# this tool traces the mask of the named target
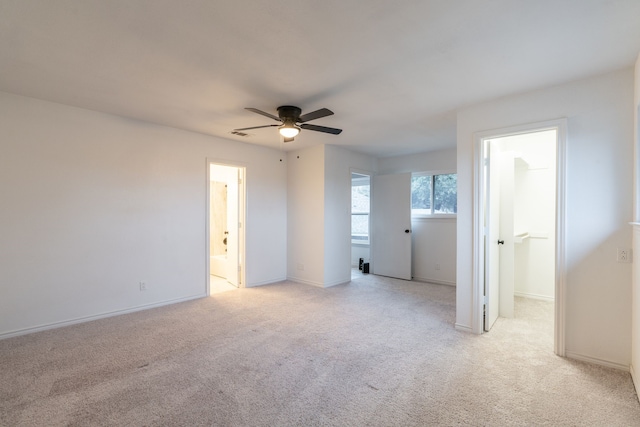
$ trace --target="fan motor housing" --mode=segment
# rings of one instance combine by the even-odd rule
[[[284,121],[286,119],[293,119],[294,123],[298,121],[302,110],[298,107],[292,106],[281,106],[277,108],[279,117]]]

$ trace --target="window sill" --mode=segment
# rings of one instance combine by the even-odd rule
[[[457,219],[457,214],[435,214],[431,215],[412,215],[412,219],[430,219],[428,220],[437,219]]]

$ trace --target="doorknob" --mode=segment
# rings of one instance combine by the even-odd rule
[[[498,240],[498,244],[500,245],[501,243],[503,245],[504,244],[504,240]]]
[[[410,231],[411,230],[407,229],[406,228],[405,233],[410,233]]]

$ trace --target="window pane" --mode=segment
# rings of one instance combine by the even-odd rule
[[[351,199],[352,203],[352,213],[369,213],[370,205],[370,185],[359,185],[357,186],[352,186],[352,195]]]
[[[457,174],[445,174],[443,175],[435,175],[434,184],[434,213],[436,214],[457,213]]]
[[[432,177],[427,175],[423,176],[416,176],[411,178],[411,189],[412,209],[414,213],[424,213],[429,214],[431,209],[431,185]]]
[[[357,240],[358,238],[362,238],[359,240],[368,240],[369,224],[369,214],[360,214],[358,215],[352,215],[352,220],[351,229],[352,239]]]

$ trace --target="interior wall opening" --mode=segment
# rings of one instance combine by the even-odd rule
[[[549,343],[557,354],[564,355],[564,283],[563,279],[564,247],[563,231],[564,211],[564,142],[566,133],[565,120],[559,120],[551,125],[507,130],[478,137],[477,195],[476,220],[478,225],[475,239],[477,251],[476,278],[481,330],[489,331],[498,317],[511,318],[540,316],[549,326]]]
[[[208,281],[209,295],[230,290],[243,286],[244,234],[244,168],[220,164],[210,163],[208,183],[209,192],[208,215]]]
[[[371,178],[369,174],[351,171],[351,178],[352,188],[351,197],[351,258],[352,276],[367,273],[370,260],[370,215],[371,199],[370,184]]]

